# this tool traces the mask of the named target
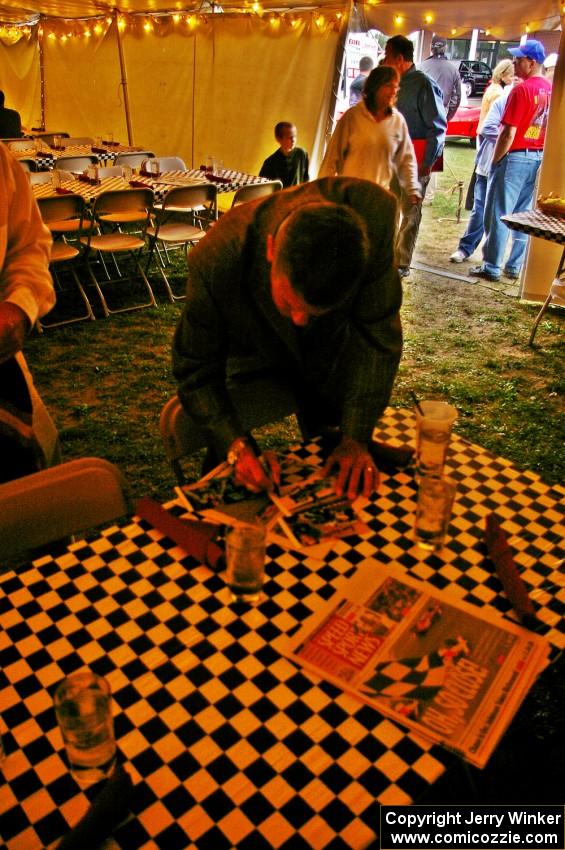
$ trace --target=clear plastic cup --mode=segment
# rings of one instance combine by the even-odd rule
[[[417,460],[417,477],[429,475],[442,476],[451,436],[452,427],[458,415],[456,408],[444,401],[424,400],[419,403],[421,411],[416,408],[417,444],[416,456]]]
[[[233,602],[244,602],[254,605],[260,601],[264,581],[265,565],[266,533],[263,525],[240,525],[229,530],[226,534],[227,583],[231,591]]]
[[[430,476],[420,478],[414,531],[416,542],[422,547],[429,550],[439,549],[443,544],[451,517],[456,488],[455,482],[450,479]]]
[[[55,692],[54,703],[57,720],[62,736],[72,774],[81,785],[88,785],[99,781],[109,776],[115,767],[116,759],[116,747],[113,724],[110,686],[106,680],[89,671],[74,673],[63,680]]]

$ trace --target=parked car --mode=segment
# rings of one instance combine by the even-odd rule
[[[450,121],[447,126],[446,139],[454,141],[461,139],[468,139],[471,146],[475,146],[475,142],[480,115],[480,106],[460,106]]]
[[[477,60],[458,60],[454,63],[458,69],[462,84],[462,88],[466,91],[467,98],[484,92],[492,77],[492,70],[485,62]]]

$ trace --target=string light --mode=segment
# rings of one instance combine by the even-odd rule
[[[528,22],[525,27],[525,32],[526,34],[530,33],[530,26]]]
[[[397,25],[401,25],[403,21],[403,19],[401,15],[396,15],[394,19],[394,23]]]
[[[425,23],[429,25],[430,24],[433,22],[433,15],[429,13],[427,13],[424,17],[424,19]]]
[[[490,29],[487,29],[483,32],[485,32],[485,36],[490,36],[491,32]]]
[[[120,32],[124,31],[126,27],[126,21],[123,17],[119,17],[117,25]]]
[[[454,36],[455,36],[457,32],[456,28],[452,28],[451,31],[451,35]]]
[[[179,13],[175,13],[173,16],[173,22],[176,24],[180,21],[182,17]]]

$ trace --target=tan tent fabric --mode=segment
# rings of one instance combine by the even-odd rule
[[[430,29],[445,36],[458,37],[474,28],[488,30],[492,39],[513,40],[524,34],[527,25],[531,32],[558,27],[562,3],[558,0],[503,0],[499,2],[492,0],[461,0],[457,3],[450,0],[423,0],[401,0],[394,2],[385,1],[374,4],[367,2],[363,7],[367,26],[391,34],[398,33],[405,34],[425,28]]]
[[[40,98],[40,67],[38,57],[38,50],[36,38],[23,38],[16,44],[7,46],[0,41],[0,87],[5,93],[7,107],[16,109],[20,112],[22,123],[25,127],[40,126],[41,117]]]

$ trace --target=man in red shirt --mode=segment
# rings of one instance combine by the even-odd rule
[[[500,220],[503,215],[530,209],[537,175],[541,160],[549,110],[551,84],[543,75],[544,47],[538,40],[530,39],[520,46],[509,50],[514,58],[515,75],[522,80],[510,93],[501,121],[501,125],[493,156],[488,182],[484,220],[486,237],[483,247],[483,260],[482,265],[470,268],[469,274],[491,281],[500,280],[501,272],[510,279],[517,279],[521,269],[527,238],[524,234],[514,234],[522,237],[523,251],[513,251],[515,266],[502,268],[505,251],[510,232],[506,225]]]

